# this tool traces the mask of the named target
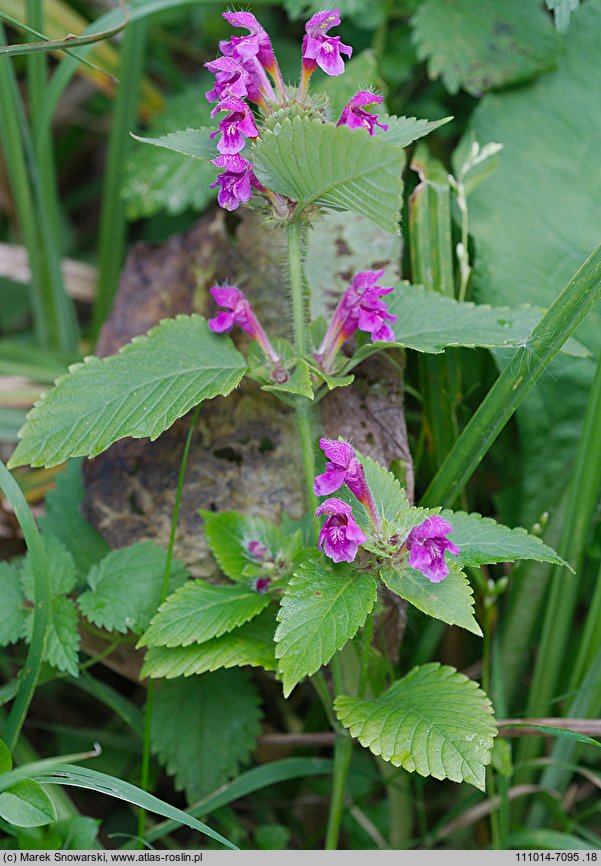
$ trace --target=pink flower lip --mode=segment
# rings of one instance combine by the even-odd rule
[[[315,516],[327,514],[328,516],[320,532],[318,548],[336,563],[344,561],[351,562],[355,559],[359,546],[365,542],[367,538],[354,519],[351,506],[339,499],[331,498],[316,509]]]
[[[460,554],[460,548],[448,539],[446,535],[453,531],[453,525],[439,516],[432,516],[425,520],[411,531],[405,543],[406,548],[410,551],[409,565],[422,572],[427,579],[437,584],[449,575],[449,569],[444,555],[446,550],[455,557]]]

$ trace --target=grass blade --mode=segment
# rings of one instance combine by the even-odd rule
[[[464,430],[450,453],[424,494],[421,504],[449,506],[458,496],[508,421],[568,338],[580,323],[601,299],[601,244],[595,250],[562,291],[531,334],[526,346],[518,350],[512,362],[505,368]]]

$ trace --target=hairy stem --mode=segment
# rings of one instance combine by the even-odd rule
[[[194,430],[200,413],[200,403],[194,412],[183,450],[173,511],[161,596],[161,605],[167,597],[179,513],[188,458]],[[148,688],[145,706],[144,719],[143,748],[140,781],[140,786],[144,791],[148,791],[150,778],[151,734],[155,682],[151,681]],[[146,809],[140,809],[138,820],[138,836],[143,837],[145,828],[146,816]]]

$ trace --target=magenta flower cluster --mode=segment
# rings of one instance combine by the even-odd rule
[[[363,506],[373,529],[377,531],[381,529],[381,519],[365,476],[365,471],[350,443],[321,438],[320,445],[327,459],[325,472],[315,478],[314,491],[318,496],[329,495],[345,485]],[[461,550],[445,536],[454,530],[449,522],[437,516],[432,516],[425,520],[411,531],[402,546],[409,551],[409,565],[418,570],[432,582],[440,582],[448,575],[449,569],[445,559],[445,551],[457,556]],[[320,533],[318,545],[334,562],[354,562],[359,548],[368,539],[354,519],[352,506],[337,498],[330,498],[316,509],[315,516],[328,515]]]
[[[381,298],[393,291],[393,287],[385,287],[378,284],[384,270],[358,272],[342,297],[333,315],[316,357],[325,371],[331,371],[334,359],[342,344],[358,330],[370,333],[372,341],[394,342],[395,336],[390,324],[395,322],[397,317],[388,312],[386,303]]]
[[[252,13],[243,11],[222,13],[228,24],[246,31],[244,36],[235,35],[219,44],[221,56],[204,65],[215,77],[214,85],[206,94],[206,98],[216,105],[211,114],[213,118],[222,116],[210,138],[219,137],[217,143],[218,157],[212,161],[222,172],[211,186],[218,189],[218,204],[226,210],[235,210],[240,204],[249,201],[254,189],[268,198],[279,216],[288,214],[286,200],[266,189],[257,179],[251,162],[241,154],[248,140],[253,141],[261,136],[256,117],[248,103],[254,104],[263,115],[268,115],[276,108],[296,102],[303,105],[306,98],[310,76],[318,67],[331,77],[344,73],[344,62],[341,55],[351,57],[353,48],[342,43],[340,37],[327,35],[329,30],[340,25],[339,9],[320,11],[307,22],[302,47],[301,79],[296,98],[292,100],[284,81],[268,35]],[[385,130],[388,126],[378,123],[376,115],[365,110],[364,106],[382,103],[382,97],[367,91],[359,91],[343,110],[337,125],[366,128],[373,135],[375,125]]]

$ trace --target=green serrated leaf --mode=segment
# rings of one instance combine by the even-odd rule
[[[367,700],[343,695],[335,698],[334,707],[339,720],[362,745],[392,764],[421,775],[458,782],[465,781],[485,791],[485,766],[490,763],[492,746],[496,731],[490,700],[477,684],[450,667],[432,663],[415,668],[378,699]]]
[[[215,178],[215,167],[201,160],[189,158],[178,152],[167,153],[164,148],[151,149],[144,144],[135,142],[131,148],[126,165],[123,192],[129,219],[136,220],[162,211],[176,215],[189,208],[200,212],[216,193],[209,186]],[[149,136],[153,137],[190,125],[197,127],[210,127],[213,122],[210,117],[211,105],[198,94],[203,91],[205,82],[201,81],[187,87],[184,91],[166,99],[164,110],[153,116],[149,129]],[[206,85],[211,80],[207,76]]]
[[[49,619],[43,656],[43,660],[58,670],[66,672],[75,677],[79,676],[79,661],[78,654],[80,643],[80,637],[78,629],[78,618],[75,603],[72,599],[64,596],[57,596],[52,598],[49,614]],[[33,618],[29,611],[25,625],[24,635],[27,642],[31,641]]]
[[[520,527],[512,529],[476,513],[455,512],[448,510],[441,513],[442,517],[453,525],[453,532],[448,536],[462,551],[455,560],[460,566],[477,566],[502,562],[511,562],[524,559],[567,565],[561,557],[551,548],[544,544],[540,538],[529,534],[526,530]]]
[[[238,512],[214,512],[203,510],[199,512],[203,518],[205,535],[208,544],[223,573],[232,580],[247,582],[249,567],[259,565],[274,579],[285,576],[303,553],[302,532],[298,529],[287,533],[269,521],[253,515],[249,515]],[[248,546],[252,540],[259,541],[266,549],[265,560],[260,562],[249,553]]]
[[[403,152],[379,138],[373,137],[364,129],[354,129],[314,120],[296,118],[284,121],[277,133],[267,132],[263,140],[252,147],[252,158],[257,176],[269,188],[286,195],[298,203],[299,212],[312,204],[340,210],[348,210],[364,215],[392,233],[398,233],[403,186],[401,176],[405,161]]]
[[[448,561],[449,575],[439,583],[432,583],[419,571],[410,567],[406,564],[396,569],[388,568],[381,570],[380,575],[383,581],[389,589],[412,604],[427,615],[451,625],[457,625],[481,637],[482,632],[474,616],[474,602],[472,588],[464,573],[452,562]]]
[[[130,631],[139,633],[146,628],[160,603],[167,556],[166,552],[150,541],[143,541],[128,547],[111,551],[103,560],[92,568],[87,579],[90,588],[79,597],[78,603],[81,613],[96,626],[125,634]],[[181,562],[174,560],[171,566],[168,590],[173,591],[184,584],[189,573]]]
[[[203,127],[198,129],[189,128],[172,132],[158,137],[147,137],[131,134],[133,138],[140,142],[179,153],[190,157],[208,162],[218,156],[217,146],[210,138],[211,133],[215,131],[208,127]]]
[[[372,458],[364,456],[357,452],[358,458],[364,467],[366,480],[371,492],[378,512],[384,521],[395,524],[395,530],[407,533],[430,513],[423,509],[411,508],[405,491],[393,474]],[[371,532],[371,523],[363,507],[346,487],[345,487],[336,492],[336,496],[352,505],[356,521],[365,532]],[[403,515],[403,521],[399,515]]]
[[[447,117],[434,121],[430,121],[413,117],[398,117],[393,115],[381,114],[378,119],[382,124],[388,125],[388,131],[383,130],[379,127],[375,127],[375,135],[382,138],[388,143],[403,148],[417,140],[424,137],[436,129],[450,122],[453,118]]]
[[[16,562],[0,562],[0,597],[2,601],[0,605],[0,648],[18,641],[23,635],[28,614],[24,607],[25,597],[21,587],[19,576],[20,568]]]
[[[39,521],[44,537],[48,534],[52,534],[62,542],[73,558],[79,575],[84,576],[94,564],[101,560],[109,551],[109,545],[96,529],[84,518],[81,508],[84,495],[84,488],[82,474],[82,459],[69,460],[64,472],[60,473],[57,479],[56,488],[48,492],[44,500],[45,512]]]
[[[237,385],[245,371],[245,361],[227,336],[213,334],[203,317],[179,315],[174,319],[165,319],[146,335],[135,338],[116,354],[105,359],[90,357],[70,368],[70,374],[59,379],[55,388],[49,391],[32,409],[20,434],[21,440],[10,461],[12,467],[25,464],[53,466],[72,456],[95,456],[123,437],[155,439],[176,420],[200,402],[218,395],[227,395]]]
[[[34,827],[46,825],[56,820],[56,810],[51,799],[41,786],[33,780],[28,779],[18,782],[6,791],[0,794],[0,816],[10,824],[20,827]]]
[[[525,3],[521,0],[480,0],[476,5],[470,0],[424,0],[412,19],[413,37],[419,59],[427,60],[429,76],[434,79],[441,75],[448,92],[455,93],[462,87],[474,96],[479,96],[485,91],[498,87],[525,81],[552,68],[561,49],[561,44],[548,17],[538,3]]]
[[[275,621],[272,610],[266,610],[248,622],[226,634],[206,641],[201,644],[194,644],[184,647],[152,647],[147,652],[140,677],[164,678],[170,679],[180,676],[189,676],[195,674],[201,674],[219,669],[245,666],[260,667],[266,670],[276,670],[277,665],[274,650]]]
[[[309,368],[314,375],[323,381],[329,390],[333,390],[339,387],[345,387],[351,384],[354,380],[354,375],[339,375],[326,373],[312,360],[307,357],[306,362]]]
[[[12,768],[12,757],[10,751],[6,745],[3,740],[0,739],[0,774],[8,773]]]
[[[283,595],[278,616],[279,625],[275,634],[278,670],[283,682],[284,697],[288,696],[294,687],[303,677],[314,673],[331,659],[335,652],[356,634],[375,604],[377,593],[377,583],[371,575],[355,572],[348,566],[329,563],[322,559],[302,563],[294,573]]]
[[[63,543],[52,533],[47,532],[42,535],[42,541],[46,554],[51,583],[51,591],[53,596],[68,594],[73,590],[76,584],[76,572],[73,558]],[[26,598],[33,601],[35,595],[34,590],[34,580],[29,556],[25,556],[20,573],[21,585]]]
[[[187,583],[174,593],[162,604],[146,632],[138,643],[138,647],[149,646],[184,647],[194,643],[200,644],[231,631],[254,617],[268,606],[271,600],[269,594],[261,594],[248,586],[240,585],[216,586],[197,579]]]
[[[512,308],[460,302],[422,287],[401,283],[387,299],[388,309],[398,318],[393,327],[398,345],[422,352],[441,353],[446,347],[459,346],[465,347],[506,348],[524,346],[542,314],[540,309],[524,305]],[[568,353],[579,355],[588,354],[586,349],[573,340],[566,348]],[[373,347],[368,345],[357,352],[353,360],[367,355]]]
[[[169,774],[174,775],[176,788],[185,791],[188,801],[192,802],[218,788],[236,774],[241,764],[246,761],[253,750],[260,730],[259,696],[247,675],[241,670],[221,670],[191,679],[182,678],[161,684],[155,696],[152,731],[152,748]]]

